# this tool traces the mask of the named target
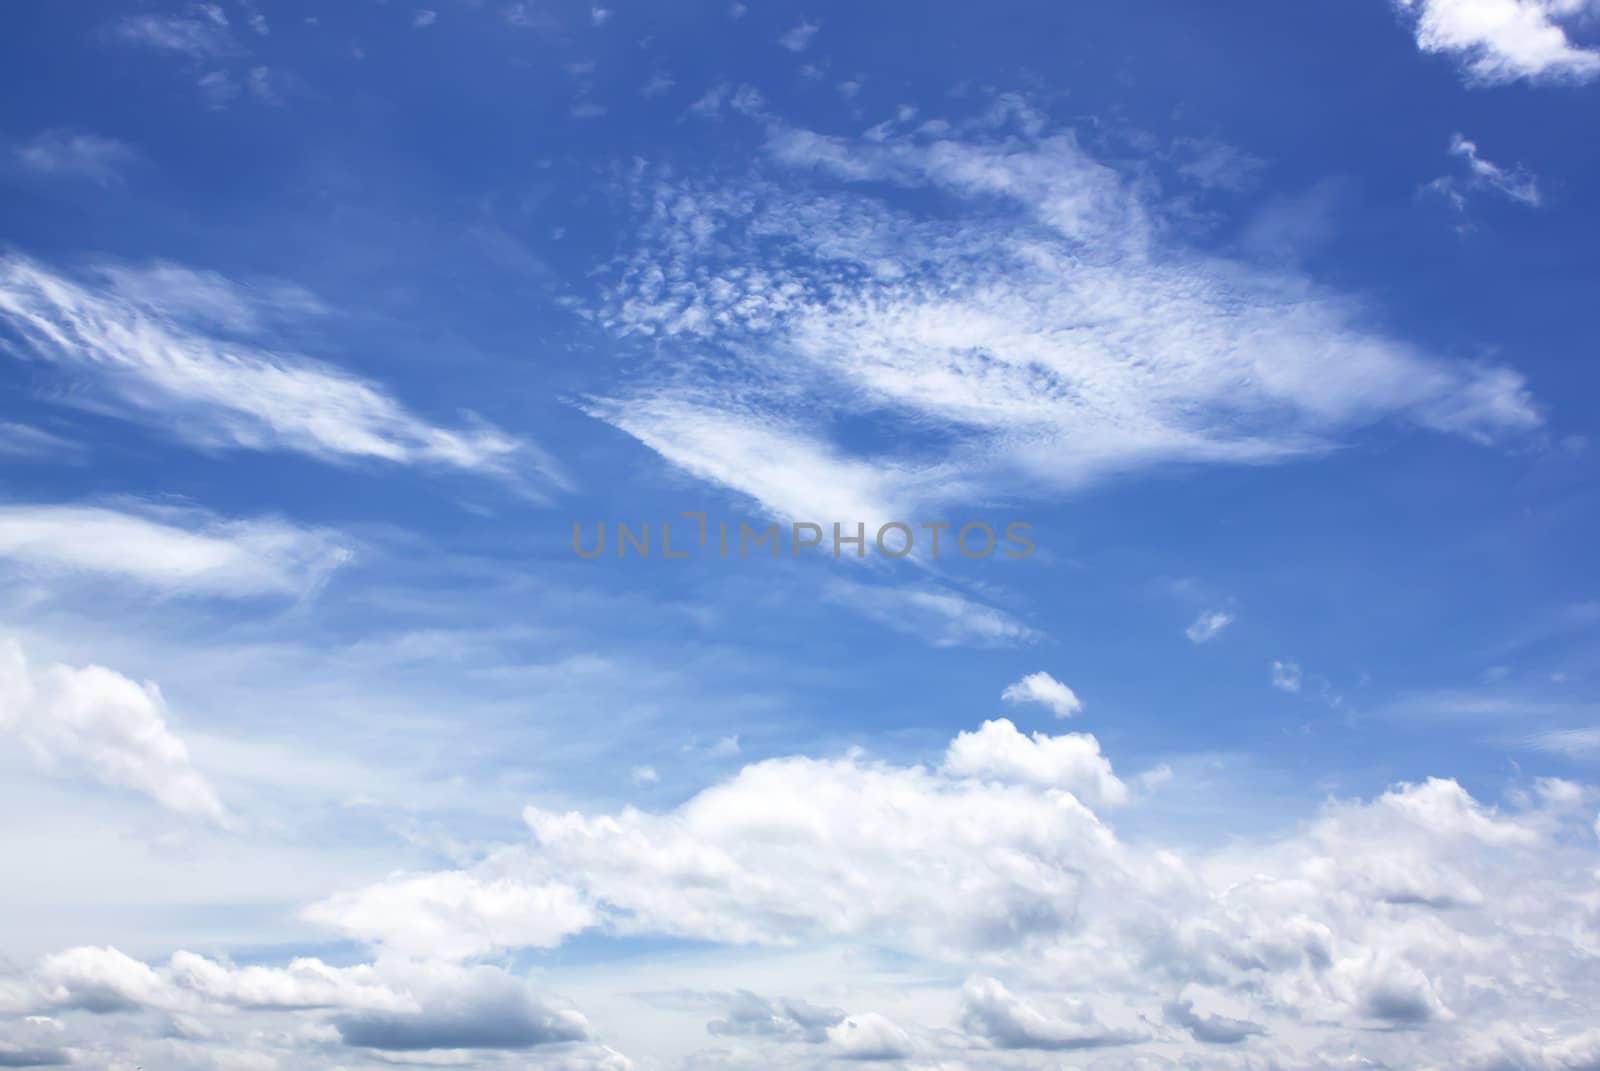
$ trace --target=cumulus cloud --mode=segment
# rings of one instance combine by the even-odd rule
[[[885,519],[933,510],[982,493],[1027,496],[1170,463],[1262,464],[1323,452],[1366,425],[1395,420],[1486,441],[1537,428],[1541,418],[1516,371],[1442,360],[1380,328],[1376,311],[1290,270],[1223,259],[1182,244],[1161,200],[1087,151],[1074,135],[1016,98],[997,98],[989,113],[955,122],[883,125],[868,136],[841,137],[794,127],[762,110],[768,166],[734,184],[645,168],[632,195],[643,211],[640,243],[610,270],[595,316],[621,337],[647,340],[657,358],[623,393],[593,401],[589,409],[694,476],[743,493],[780,518]],[[851,418],[869,416],[899,448],[862,446],[840,431]],[[930,208],[914,213],[895,189],[919,189]]]
[[[1036,703],[1047,707],[1059,718],[1067,718],[1083,710],[1083,704],[1070,687],[1043,671],[1030,674],[1007,686],[1001,694],[1002,701],[1013,703]]]
[[[846,1013],[842,1010],[814,1005],[804,1000],[788,999],[770,1000],[746,989],[732,995],[724,1016],[707,1023],[709,1034],[725,1037],[760,1037],[820,1044],[828,1040],[830,1029],[845,1021]]]
[[[51,665],[35,671],[16,638],[0,636],[0,731],[14,735],[41,768],[66,773],[81,772],[105,786],[144,794],[172,812],[227,826],[232,819],[209,781],[193,766],[186,745],[169,727],[165,701],[155,684],[140,684],[104,667]]]
[[[316,1013],[331,1033],[317,1034],[354,1048],[401,1053],[440,1050],[519,1050],[556,1045],[575,1057],[572,1067],[627,1069],[629,1062],[603,1048],[587,1051],[572,1046],[591,1040],[591,1028],[583,1014],[536,991],[528,981],[496,966],[393,960],[338,968],[314,958],[298,958],[281,967],[236,965],[184,951],[175,952],[166,964],[152,966],[114,948],[85,946],[45,956],[5,996],[6,1011],[85,1012],[102,1016],[151,1011],[198,1020],[224,1013]]]
[[[1143,1035],[1132,1030],[1110,1028],[1100,1021],[1089,1003],[1074,1000],[1059,1014],[1047,1014],[1014,995],[998,980],[991,978],[975,978],[968,981],[962,992],[962,1025],[971,1034],[1004,1049],[1072,1050],[1131,1043]]]
[[[209,449],[289,450],[328,461],[364,460],[445,467],[512,477],[532,474],[545,487],[560,483],[559,473],[536,447],[481,422],[461,430],[438,426],[414,414],[380,386],[328,364],[271,347],[268,329],[274,321],[318,311],[314,298],[291,288],[247,289],[217,275],[165,264],[141,269],[108,264],[85,280],[68,277],[23,256],[0,256],[0,321],[20,337],[19,355],[51,362],[85,377],[103,393],[103,406],[128,417],[144,420]]]
[[[943,769],[961,776],[1010,780],[1069,790],[1092,806],[1116,805],[1127,801],[1128,789],[1113,772],[1110,762],[1101,755],[1098,741],[1090,734],[1051,736],[1039,732],[1025,737],[1006,718],[985,722],[977,732],[961,732],[947,749]]]
[[[577,890],[559,880],[536,886],[506,878],[481,877],[463,873],[430,873],[396,876],[380,884],[338,894],[309,908],[308,918],[339,929],[366,942],[408,955],[454,960],[483,955],[505,947],[553,947],[566,936],[595,924],[597,914]]]
[[[1471,83],[1489,85],[1520,80],[1586,82],[1600,75],[1600,51],[1574,45],[1567,33],[1569,26],[1595,8],[1590,0],[1396,0],[1399,9],[1413,21],[1418,47],[1425,52],[1449,54],[1463,65]]]
[[[1266,1032],[1258,1024],[1221,1015],[1197,1012],[1192,1000],[1178,1000],[1165,1005],[1164,1012],[1167,1021],[1188,1031],[1195,1040],[1205,1043],[1226,1045],[1235,1044]]]
[[[302,1066],[307,1044],[402,1054],[532,1049],[550,1053],[549,1067],[626,1069],[581,1014],[486,960],[557,944],[580,933],[684,939],[738,948],[729,969],[759,970],[762,951],[838,949],[827,983],[835,993],[886,975],[930,996],[873,1012],[810,992],[774,1000],[744,989],[677,1004],[748,1066],[807,1066],[818,1059],[919,1059],[965,1067],[1037,1053],[1117,1048],[1133,1061],[1161,1058],[1224,1067],[1425,1066],[1575,1071],[1595,1045],[1590,1013],[1600,995],[1595,946],[1595,788],[1544,780],[1493,808],[1445,778],[1398,785],[1370,800],[1331,800],[1303,824],[1274,836],[1236,837],[1205,851],[1120,836],[1077,789],[1063,788],[1099,750],[991,723],[952,742],[940,766],[877,760],[857,750],[835,758],[791,757],[754,762],[669,810],[605,813],[526,807],[527,842],[486,846],[467,867],[388,878],[326,900],[310,916],[373,949],[374,962],[339,968],[314,960],[246,968],[184,952],[151,964],[110,949],[73,949],[44,959],[18,980],[0,975],[0,1008],[9,1014],[113,1016],[154,1010],[238,1035],[272,1014],[304,1016],[305,1044],[275,1051]]]
[[[913,1054],[913,1044],[909,1035],[885,1016],[875,1013],[866,1013],[847,1018],[827,1029],[826,1037],[840,1057],[847,1059],[871,1061],[884,1060],[897,1060]]]
[[[97,506],[0,505],[0,559],[8,560],[24,575],[65,578],[83,575],[99,581],[118,578],[166,594],[234,596],[303,595],[316,587],[352,555],[335,533],[302,528],[277,520],[224,520],[198,510],[167,509],[129,504],[123,510]]]

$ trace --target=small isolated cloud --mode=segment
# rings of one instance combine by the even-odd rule
[[[41,175],[85,178],[104,187],[119,185],[122,180],[122,172],[136,157],[134,150],[121,141],[91,133],[52,129],[15,148],[15,156],[24,168]]]
[[[816,23],[803,21],[782,35],[779,40],[782,46],[792,52],[799,53],[806,50],[821,27],[820,23]]]
[[[1301,691],[1303,680],[1303,669],[1295,662],[1275,661],[1272,663],[1271,678],[1272,686],[1282,691],[1290,693],[1297,693]]]
[[[643,765],[634,767],[630,770],[629,777],[630,782],[637,786],[642,786],[657,783],[659,779],[659,774],[653,767]]]
[[[613,17],[614,13],[611,9],[598,6],[591,7],[590,16],[591,24],[596,27],[604,26]]]
[[[1490,189],[1527,206],[1536,207],[1540,204],[1541,198],[1536,179],[1521,168],[1506,169],[1480,156],[1476,144],[1457,133],[1452,138],[1450,152],[1464,160],[1468,166],[1471,183],[1476,187]]]
[[[1398,8],[1412,21],[1418,46],[1423,52],[1449,54],[1464,66],[1470,84],[1499,85],[1517,80],[1586,82],[1600,76],[1600,52],[1572,44],[1566,29],[1593,7],[1585,0],[1396,0]]]
[[[1081,700],[1068,685],[1041,671],[1030,674],[1007,686],[1002,693],[1001,700],[1011,703],[1035,703],[1049,707],[1058,718],[1068,718],[1081,711],[1083,707]]]
[[[35,671],[17,639],[0,636],[0,733],[15,737],[43,770],[70,773],[81,771],[103,786],[142,793],[172,812],[228,827],[231,821],[223,803],[209,782],[193,767],[185,743],[170,730],[163,696],[153,683],[140,684],[104,667],[51,665]]]
[[[412,21],[413,28],[425,28],[434,24],[437,20],[438,16],[436,11],[426,9],[422,9],[415,12]]]
[[[1223,610],[1203,611],[1186,630],[1186,636],[1193,644],[1204,644],[1216,638],[1235,621],[1233,613]]]

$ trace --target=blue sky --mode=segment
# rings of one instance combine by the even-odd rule
[[[6,873],[0,936],[0,1064],[7,1066],[709,1068],[1465,1067],[1572,1071],[1596,1065],[1597,650],[1594,297],[1600,284],[1599,9],[1583,0],[977,6],[233,2],[9,5],[0,49],[0,793]],[[873,531],[896,520],[919,535],[906,558],[789,552],[794,522]],[[931,555],[923,524],[1028,524],[1029,557]],[[650,559],[574,554],[602,523],[652,526]],[[784,527],[779,559],[716,555],[716,524]],[[690,543],[701,513],[713,538],[680,561],[660,557],[661,525]]]

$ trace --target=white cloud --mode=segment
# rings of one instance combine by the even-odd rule
[[[212,785],[192,765],[186,744],[169,728],[164,699],[154,683],[141,685],[109,669],[92,665],[79,668],[58,664],[35,671],[15,638],[0,637],[0,730],[15,736],[39,765],[47,770],[82,771],[102,785],[142,793],[174,813],[205,819],[224,828],[233,822]]]
[[[948,748],[942,769],[957,776],[1013,781],[1069,791],[1093,807],[1113,806],[1127,801],[1129,792],[1100,751],[1097,739],[1089,734],[1048,735],[1037,732],[1025,737],[1008,719],[986,721],[976,732],[961,732]]]
[[[1254,1067],[1269,1050],[1278,1066],[1317,1067],[1338,1053],[1372,1066],[1482,1066],[1465,1057],[1505,1038],[1578,1045],[1600,987],[1589,917],[1595,908],[1593,790],[1563,782],[1521,795],[1510,813],[1487,807],[1447,779],[1400,785],[1369,801],[1330,802],[1310,821],[1282,837],[1232,839],[1225,847],[1202,853],[1121,838],[1048,770],[1058,738],[1026,738],[992,724],[953,742],[940,769],[876,761],[856,751],[836,760],[796,757],[757,762],[668,811],[601,814],[527,808],[531,844],[499,847],[461,876],[541,890],[562,885],[594,911],[560,928],[707,941],[741,948],[739,969],[754,969],[757,948],[836,946],[860,970],[868,947],[888,953],[895,977],[934,987],[953,970],[973,970],[950,1023],[951,992],[923,1004],[920,1024],[885,1006],[892,1022],[802,999],[777,1001],[742,993],[707,1027],[713,1036],[755,1046],[747,1059],[763,1066],[795,1066],[775,1044],[845,1046],[840,1055],[969,1060],[980,1051],[1065,1051],[1156,1042],[1182,1062]],[[387,911],[380,924],[414,956],[472,948],[496,957],[520,946],[515,919],[477,904],[464,920],[471,940],[452,938],[447,911]],[[967,768],[950,759],[987,734],[1021,776],[996,778],[990,757]],[[1221,1054],[1225,1046],[1239,1047],[1245,1064]],[[357,936],[380,938],[378,923]]]
[[[167,594],[238,596],[269,595],[302,596],[322,583],[334,569],[351,557],[334,533],[300,528],[278,520],[222,520],[201,511],[143,507],[143,513],[95,506],[0,505],[0,558],[39,575],[70,578],[77,575],[125,579]]]
[[[896,1060],[912,1055],[913,1047],[911,1039],[906,1032],[882,1015],[875,1013],[867,1013],[847,1018],[827,1029],[826,1036],[841,1058],[857,1060]]]
[[[752,498],[781,518],[886,518],[924,512],[975,493],[1028,496],[1173,462],[1259,465],[1332,449],[1349,432],[1386,420],[1487,440],[1527,432],[1541,422],[1520,376],[1509,369],[1442,361],[1383,331],[1373,310],[1290,271],[1221,259],[1184,246],[1165,222],[1166,206],[1020,101],[1004,97],[979,119],[847,139],[797,129],[765,116],[774,175],[731,185],[646,173],[636,197],[649,207],[638,250],[617,270],[598,315],[617,334],[646,338],[663,358],[622,395],[592,403],[589,411],[630,433],[677,467]],[[867,414],[899,448],[846,446],[838,424]],[[879,197],[885,187],[919,187],[939,203],[939,212],[912,216]],[[833,181],[822,191],[813,186],[818,171]]]
[[[1491,189],[1517,202],[1532,207],[1538,207],[1541,199],[1536,179],[1519,168],[1508,170],[1480,156],[1476,144],[1455,133],[1450,146],[1451,153],[1462,158],[1467,164],[1474,185]]]
[[[41,175],[82,177],[105,187],[121,184],[123,169],[138,156],[130,146],[116,139],[87,132],[67,130],[52,130],[41,133],[15,149],[16,158],[26,168]]]
[[[434,873],[398,876],[380,884],[335,895],[309,908],[306,917],[372,944],[418,958],[466,959],[509,947],[554,947],[565,936],[595,924],[596,912],[571,886],[556,881],[537,887],[504,878],[481,878],[462,873]]]
[[[110,1050],[136,1060],[181,1035],[193,1058],[250,1046],[283,1066],[330,1067],[376,1053],[410,1053],[427,1062],[529,1049],[534,1067],[622,1070],[629,1061],[592,1038],[627,1033],[664,1066],[805,1068],[826,1060],[917,1059],[932,1067],[1033,1067],[1039,1053],[1080,1053],[1088,1066],[1462,1067],[1576,1071],[1595,1050],[1592,1010],[1600,994],[1593,929],[1596,788],[1539,781],[1496,810],[1446,779],[1397,786],[1368,801],[1328,801],[1313,817],[1277,834],[1218,838],[1224,846],[1202,851],[1119,834],[1059,778],[1066,741],[992,723],[952,741],[942,766],[885,761],[862,754],[761,760],[662,812],[526,808],[527,843],[484,844],[461,869],[398,875],[326,900],[310,914],[375,951],[371,962],[337,967],[312,959],[243,967],[185,952],[148,964],[111,949],[67,949],[20,975],[0,973],[0,1007],[6,1015],[62,1016],[68,1033],[34,1046],[73,1047],[88,1064]],[[725,944],[727,954],[686,953],[663,965],[572,966],[552,960],[539,974],[615,996],[595,1024],[500,966],[473,963],[590,932]],[[103,1042],[78,1032],[86,1011],[119,1018]],[[663,977],[682,987],[721,972],[711,992],[646,993]],[[760,977],[797,996],[762,998],[735,979]],[[953,759],[984,738],[992,744],[967,773]],[[790,965],[831,949],[825,970],[795,971]]]
[[[780,39],[780,45],[792,52],[799,53],[806,50],[821,27],[819,23],[802,20],[801,22],[783,34]]]
[[[218,19],[206,9],[196,8],[202,17],[156,14],[125,15],[114,27],[114,34],[125,42],[165,51],[180,53],[195,59],[206,59],[228,54],[234,50],[225,17]]]
[[[1049,707],[1058,718],[1067,718],[1083,710],[1083,704],[1073,689],[1043,671],[1030,674],[1007,686],[1003,691],[1001,697],[1003,701],[1011,703],[1036,703]]]
[[[1232,613],[1224,610],[1203,611],[1186,630],[1185,634],[1192,643],[1204,644],[1218,637],[1236,619]]]
[[[1396,0],[1399,8],[1414,20],[1417,45],[1425,52],[1450,54],[1464,65],[1470,81],[1480,84],[1500,84],[1520,79],[1583,82],[1600,76],[1600,52],[1572,44],[1565,27],[1595,10],[1592,0]]]
[[[1303,670],[1296,662],[1275,660],[1272,664],[1271,671],[1271,682],[1274,688],[1291,693],[1297,693],[1301,690],[1303,683]]]
[[[1142,1034],[1131,1030],[1114,1030],[1100,1022],[1089,1003],[1074,1000],[1062,1015],[1047,1014],[1015,996],[998,980],[991,978],[971,978],[962,990],[962,1023],[967,1032],[1004,1049],[1072,1050],[1130,1043],[1141,1039]]]
[[[439,427],[413,414],[378,385],[327,364],[241,339],[263,333],[272,321],[315,310],[314,298],[287,288],[249,290],[216,275],[165,264],[143,269],[108,265],[91,281],[75,281],[22,256],[0,257],[0,318],[26,341],[18,352],[92,376],[107,397],[106,406],[151,422],[206,447],[293,451],[332,461],[375,460],[406,464],[425,464],[516,477],[538,474],[546,484],[561,477],[534,446],[480,422],[462,431]]]
[[[437,12],[429,9],[420,9],[415,12],[412,21],[413,28],[425,28],[434,24],[438,17]]]
[[[952,590],[936,587],[893,587],[836,581],[822,591],[825,598],[852,609],[885,626],[919,638],[936,647],[973,647],[984,648],[1017,646],[1037,641],[1039,634],[1006,612],[971,599]]]

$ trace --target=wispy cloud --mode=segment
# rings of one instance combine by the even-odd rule
[[[107,188],[122,183],[123,170],[138,156],[130,146],[116,139],[92,133],[67,130],[51,130],[40,134],[15,149],[15,157],[27,169],[40,175],[82,177]]]
[[[1449,151],[1464,162],[1466,172],[1464,176],[1442,176],[1424,185],[1422,192],[1439,196],[1445,199],[1458,214],[1467,211],[1467,191],[1488,190],[1528,207],[1538,207],[1541,203],[1541,195],[1536,178],[1521,167],[1506,168],[1482,157],[1476,144],[1457,133],[1452,138]]]
[[[1600,52],[1572,45],[1564,25],[1581,17],[1589,7],[1584,0],[1395,0],[1399,9],[1413,22],[1418,47],[1426,52],[1449,54],[1462,64],[1472,84],[1499,84],[1521,79],[1584,82],[1600,76]]]
[[[803,20],[780,37],[780,45],[792,52],[799,53],[805,51],[821,28],[820,23]]]
[[[840,581],[830,585],[823,593],[830,601],[850,608],[885,626],[920,638],[935,647],[1008,647],[1037,641],[1039,634],[1007,612],[974,600],[949,589],[937,587],[892,587]]]
[[[1185,634],[1192,643],[1204,644],[1218,637],[1235,619],[1233,613],[1223,610],[1203,611],[1186,630]]]
[[[1506,169],[1480,156],[1476,144],[1455,133],[1452,139],[1450,152],[1466,161],[1474,184],[1491,189],[1528,206],[1538,206],[1541,199],[1536,179],[1520,168]]]
[[[859,139],[829,137],[766,118],[768,155],[779,172],[735,185],[662,177],[645,179],[644,243],[620,268],[599,314],[622,336],[646,337],[667,360],[625,394],[592,407],[679,466],[757,499],[772,512],[798,519],[790,465],[807,472],[804,507],[864,518],[971,492],[1029,495],[1168,463],[1267,463],[1331,449],[1346,432],[1387,419],[1485,440],[1533,429],[1541,420],[1516,371],[1442,361],[1376,328],[1374,312],[1289,270],[1269,270],[1188,249],[1160,222],[1164,206],[1018,99],[1002,98],[965,124],[881,125]],[[878,198],[886,186],[924,188],[938,209],[912,216]],[[834,423],[868,416],[884,429],[877,446],[848,445]]]
[[[435,466],[491,474],[545,488],[560,484],[558,469],[537,447],[478,420],[462,430],[438,426],[411,412],[379,385],[323,362],[254,341],[275,319],[304,315],[316,308],[313,298],[288,288],[249,290],[216,275],[165,264],[141,269],[110,264],[83,280],[63,275],[23,256],[0,257],[0,318],[24,340],[18,355],[50,361],[91,377],[107,409],[127,417],[145,420],[197,444],[214,449],[287,450],[329,461],[371,460]]]
[[[0,505],[0,556],[16,569],[52,577],[90,576],[101,582],[111,577],[143,585],[162,594],[238,596],[267,595],[302,595],[318,586],[332,571],[351,557],[350,551],[334,533],[297,527],[279,520],[223,520],[202,511],[145,507],[139,511],[96,506]]]
[[[229,54],[235,50],[225,13],[216,5],[203,4],[193,6],[188,14],[141,14],[125,16],[114,25],[113,32],[117,38],[132,44],[184,55],[194,59],[207,59]]]

